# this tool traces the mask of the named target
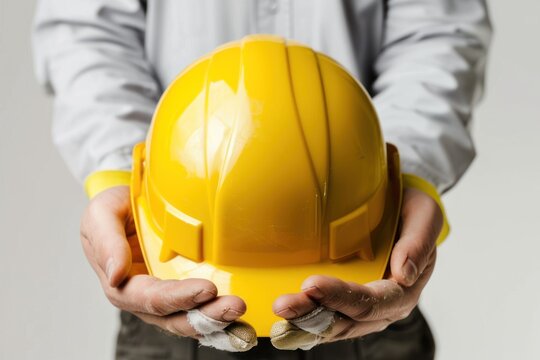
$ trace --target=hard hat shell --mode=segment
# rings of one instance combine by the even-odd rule
[[[281,294],[298,292],[304,279],[310,275],[321,274],[361,283],[379,279],[383,276],[395,235],[401,202],[401,180],[397,150],[391,145],[385,145],[376,113],[367,92],[344,68],[330,58],[303,45],[274,36],[256,35],[223,46],[189,66],[171,83],[158,104],[146,142],[135,146],[132,185],[132,205],[142,251],[150,274],[165,279],[204,278],[213,281],[221,294],[236,294],[246,301],[247,311],[243,319],[255,327],[258,336],[268,336],[272,323],[278,319],[272,312],[272,303]]]

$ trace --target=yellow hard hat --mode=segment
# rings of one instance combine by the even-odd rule
[[[203,278],[214,281],[221,295],[234,293],[245,300],[248,309],[243,319],[255,327],[258,336],[268,336],[273,322],[279,319],[272,313],[272,303],[279,295],[298,292],[304,279],[310,275],[321,274],[362,283],[383,277],[395,235],[401,202],[401,179],[397,149],[391,145],[385,145],[376,113],[367,92],[345,69],[332,59],[303,45],[273,36],[256,35],[224,45],[187,68],[171,83],[158,104],[146,142],[135,146],[132,184],[132,203],[141,247],[149,272],[154,276],[165,279]]]

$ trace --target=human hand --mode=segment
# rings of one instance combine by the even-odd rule
[[[133,313],[144,321],[177,336],[197,338],[204,345],[210,346],[229,351],[246,351],[256,345],[256,334],[252,327],[236,320],[246,312],[246,306],[243,300],[235,296],[217,296],[217,288],[212,282],[202,279],[170,280],[161,280],[147,274],[139,244],[131,210],[129,187],[119,186],[103,191],[93,198],[86,209],[81,222],[81,240],[86,257],[98,276],[105,294],[111,303],[118,308]]]
[[[279,349],[293,350],[299,348],[306,350],[318,344],[359,337],[383,330],[391,323],[407,317],[418,303],[419,297],[433,271],[436,258],[436,241],[443,223],[443,215],[437,203],[430,197],[421,191],[407,187],[404,192],[403,204],[401,216],[402,226],[400,236],[392,251],[387,278],[362,285],[320,275],[308,277],[302,285],[302,293],[282,295],[273,304],[274,313],[286,320],[275,323],[271,332],[271,339],[274,346]]]

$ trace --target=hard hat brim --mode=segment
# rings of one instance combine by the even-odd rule
[[[324,275],[358,283],[365,283],[383,278],[396,235],[401,205],[402,189],[397,150],[390,144],[387,149],[388,165],[388,184],[385,208],[383,219],[371,236],[377,240],[372,241],[374,258],[371,262],[363,260],[358,257],[353,257],[347,260],[338,262],[326,261],[312,264],[274,267],[218,266],[205,262],[198,263],[179,255],[170,260],[163,262],[159,260],[162,241],[150,222],[148,205],[144,196],[137,196],[138,191],[133,191],[140,185],[132,184],[132,206],[141,248],[149,274],[162,279],[173,279],[202,278],[210,280],[217,286],[219,295],[237,295],[247,303],[247,311],[242,319],[254,327],[259,337],[268,337],[273,323],[281,319],[272,313],[272,304],[280,295],[300,292],[303,281],[311,275]]]

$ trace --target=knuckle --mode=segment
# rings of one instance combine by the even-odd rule
[[[356,325],[354,322],[350,322],[348,325],[333,337],[337,340],[341,340],[348,339],[354,337],[356,329]]]
[[[324,296],[321,300],[322,304],[330,307],[331,308],[340,308],[341,306],[345,305],[346,301],[346,300],[343,295],[337,292],[330,291],[326,291],[322,288],[321,291],[324,295]]]
[[[93,244],[90,235],[85,230],[81,229],[80,234],[80,240],[84,249],[91,248]]]
[[[414,309],[417,303],[417,298],[413,297],[409,296],[403,297],[400,302],[396,306],[394,311],[389,320],[393,321],[397,321],[402,320],[408,317]]]
[[[144,304],[144,308],[146,312],[159,316],[163,316],[168,315],[169,312],[167,308],[164,303],[163,298],[160,294],[150,294]]]
[[[166,314],[172,311],[183,311],[188,310],[198,305],[194,301],[192,296],[187,297],[183,296],[176,296],[172,294],[168,293],[164,293],[159,296],[159,303],[161,308]]]
[[[368,311],[366,315],[366,318],[369,320],[377,319],[380,316],[381,312],[381,306],[379,302],[377,300],[376,302],[372,304],[372,306],[368,308]]]
[[[89,221],[87,216],[85,212],[81,220],[80,229],[80,236],[81,242],[86,243],[90,245],[92,244],[92,239],[90,230],[90,226],[88,224]]]
[[[93,199],[88,205],[85,212],[84,216],[84,220],[90,221],[96,218],[101,214],[103,210],[101,205],[99,201],[96,201],[96,199]]]
[[[384,298],[387,302],[402,301],[405,299],[405,295],[406,295],[404,288],[400,286],[397,284],[393,283],[391,287],[387,288],[387,293]]]
[[[406,319],[412,312],[417,304],[419,299],[419,295],[414,294],[410,294],[409,296],[403,298],[397,307],[392,320],[396,321]]]
[[[92,246],[93,243],[93,229],[97,228],[95,223],[97,219],[102,212],[101,206],[94,199],[87,206],[81,219],[80,228],[80,233],[81,241],[85,241]]]
[[[171,297],[170,301],[171,307],[172,307],[177,310],[182,311],[186,311],[196,307],[200,305],[194,301],[196,295],[193,295],[195,296],[185,297]]]
[[[401,304],[401,308],[403,309],[407,309],[407,311],[411,312],[418,303],[420,299],[421,290],[416,290],[418,291],[411,292],[408,296],[404,297]]]
[[[434,242],[426,242],[426,241],[422,243],[420,251],[421,251],[423,263],[426,264],[435,246],[434,243],[435,240],[432,241]],[[436,239],[436,235],[435,235],[431,237],[434,239]]]
[[[413,308],[419,303],[420,297],[420,292],[416,292],[418,293],[415,293],[412,299],[412,300],[408,306],[410,307],[409,311],[412,312]]]
[[[104,292],[106,297],[112,305],[120,309],[121,309],[121,302],[118,298],[115,289],[110,287],[105,287]]]
[[[431,222],[428,229],[428,234],[429,238],[433,240],[433,244],[435,242],[441,230],[442,224],[439,223],[441,222],[435,221],[433,222]]]
[[[374,331],[375,332],[381,332],[387,329],[390,324],[394,322],[392,321],[394,320],[386,319],[382,321],[381,321],[379,325]]]
[[[355,305],[357,306],[357,311],[352,314],[351,318],[358,321],[363,320],[367,317],[372,316],[373,308],[374,304],[376,304],[376,298],[371,297],[364,294],[358,298]]]
[[[182,328],[177,320],[176,322],[172,319],[165,321],[164,328],[165,330],[170,333],[180,337],[185,337],[189,336]]]
[[[376,299],[372,298],[370,305],[366,307],[362,308],[352,317],[354,320],[361,321],[369,321],[378,318],[378,317],[380,313],[380,305],[378,301]]]
[[[394,321],[398,321],[406,319],[411,313],[413,308],[405,308],[398,312],[394,318],[392,320]]]
[[[411,257],[418,269],[418,277],[425,271],[425,268],[429,262],[429,260],[435,246],[435,240],[431,241],[431,239],[435,239],[430,235],[426,235],[423,237],[419,238],[416,245],[411,253]],[[430,239],[430,241],[426,241],[426,239]]]
[[[90,242],[90,237],[87,230],[81,226],[80,233],[80,237],[82,242],[83,241]]]

